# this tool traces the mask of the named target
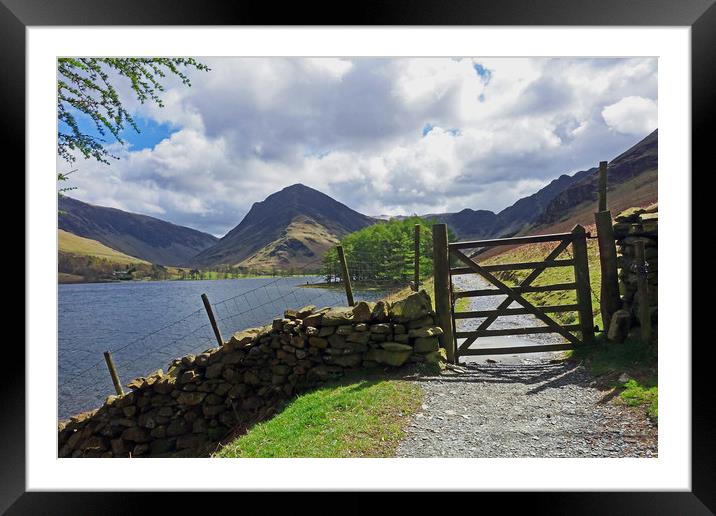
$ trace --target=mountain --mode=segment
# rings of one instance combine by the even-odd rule
[[[340,237],[377,222],[377,220],[357,212],[321,192],[301,184],[295,184],[268,196],[265,200],[254,204],[240,223],[217,242],[194,257],[193,262],[200,267],[227,265],[253,267],[265,270],[272,268],[284,270],[307,265],[320,259],[326,250],[337,243]]]
[[[466,240],[482,239],[491,236],[495,230],[497,223],[497,216],[494,212],[487,210],[474,210],[468,208],[456,213],[434,214],[429,214],[422,217],[427,220],[435,220],[440,223],[446,223],[459,239]]]
[[[496,214],[490,211],[465,209],[456,213],[432,214],[423,216],[448,224],[460,240],[468,240],[503,237],[525,232],[536,226],[545,227],[561,221],[571,220],[577,211],[594,211],[593,203],[597,200],[598,167],[594,167],[571,175],[563,174],[535,193],[523,198]],[[610,205],[615,208],[656,201],[658,158],[658,129],[611,161],[608,166],[608,195]]]
[[[612,196],[611,191],[628,182],[633,182],[636,178],[652,171],[654,192],[656,187],[656,172],[658,168],[658,130],[655,131],[626,151],[612,160],[608,165],[607,174],[608,182],[607,199]],[[570,212],[583,203],[597,201],[598,168],[590,170],[578,180],[573,182],[552,198],[535,222],[541,225],[553,223],[565,218]]]
[[[495,234],[504,235],[511,235],[517,233],[534,222],[536,217],[543,212],[556,196],[576,182],[594,172],[596,168],[585,171],[581,171],[571,175],[563,174],[532,195],[520,199],[511,206],[498,213],[497,217],[498,221]]]
[[[58,228],[78,236],[94,240],[112,249],[139,259],[162,265],[185,266],[193,256],[215,243],[217,238],[209,234],[144,215],[127,212],[117,209],[92,205],[63,195],[59,200]]]

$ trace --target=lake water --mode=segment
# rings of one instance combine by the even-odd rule
[[[264,278],[198,281],[131,282],[59,285],[58,416],[63,419],[73,414],[99,406],[114,390],[103,356],[103,351],[111,351],[121,380],[124,385],[132,379],[161,368],[165,371],[170,361],[188,353],[197,353],[217,345],[200,297],[205,292],[212,304],[223,337],[226,341],[233,332],[249,327],[262,325],[283,314],[285,308],[297,308],[310,304],[318,306],[346,306],[343,290],[312,287],[300,288],[307,283],[319,283],[323,278],[313,276]],[[383,296],[376,291],[355,291],[356,300],[374,300]]]

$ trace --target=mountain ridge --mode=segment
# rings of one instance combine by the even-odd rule
[[[335,243],[342,236],[377,222],[377,220],[362,214],[335,200],[323,193],[307,186],[297,183],[272,194],[262,201],[254,203],[241,222],[209,248],[199,253],[192,260],[198,266],[214,266],[223,265],[246,266],[250,265],[254,256],[261,251],[270,256],[272,251],[265,249],[284,237],[284,248],[293,246],[302,254],[300,265],[319,259],[323,248]],[[315,227],[301,237],[286,237],[286,231],[292,224],[302,224]],[[291,265],[285,254],[282,258],[276,258],[274,265]],[[268,265],[271,260],[261,262]],[[312,239],[314,245],[309,245]]]
[[[566,216],[572,210],[582,203],[597,199],[598,166],[569,175],[564,173],[536,192],[520,199],[510,206],[496,213],[488,210],[474,210],[467,208],[455,213],[431,214],[423,217],[432,218],[449,225],[461,240],[504,237],[527,231],[531,227],[548,225]],[[608,178],[609,190],[637,176],[658,168],[658,128],[612,160],[608,167]]]
[[[153,217],[112,208],[94,205],[63,195],[59,200],[58,228],[78,236],[95,240],[106,246],[131,256],[160,265],[185,266],[194,255],[214,243],[218,239],[212,235],[190,228],[178,225]]]

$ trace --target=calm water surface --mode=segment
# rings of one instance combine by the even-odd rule
[[[306,305],[329,306],[346,305],[346,300],[342,290],[319,288],[299,288],[303,284],[320,282],[322,278],[314,276],[281,278],[262,278],[198,281],[131,282],[59,285],[59,382],[58,417],[62,419],[81,411],[97,407],[114,391],[103,356],[104,351],[111,350],[123,385],[134,378],[161,368],[165,371],[170,361],[187,353],[196,353],[217,345],[200,297],[203,292],[207,294],[213,306],[224,340],[236,331],[248,327],[262,325],[281,315],[286,308],[296,308]],[[378,299],[383,294],[375,291],[358,291],[355,298],[365,300]]]

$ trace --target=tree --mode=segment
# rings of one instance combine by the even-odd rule
[[[372,225],[345,236],[341,240],[347,259],[349,271],[352,280],[363,285],[371,285],[382,286],[394,284],[403,284],[412,279],[414,272],[414,225],[421,224],[420,250],[419,254],[421,278],[428,278],[432,273],[432,220],[426,220],[414,216],[400,220],[396,219]],[[336,249],[332,248],[324,256],[322,274],[328,283],[341,276]],[[449,240],[454,240],[454,233],[448,230]]]
[[[184,85],[191,86],[190,78],[181,69],[192,68],[208,72],[208,67],[192,58],[59,58],[58,63],[57,93],[58,97],[57,112],[59,124],[57,149],[58,155],[68,163],[74,163],[76,159],[74,151],[79,151],[86,159],[93,158],[100,162],[108,164],[110,159],[119,159],[106,148],[108,133],[120,144],[125,144],[120,135],[127,125],[140,132],[132,116],[123,105],[113,82],[121,76],[130,81],[130,86],[140,103],[154,102],[162,108],[163,104],[160,94],[165,90],[162,82],[169,74],[179,77]],[[89,135],[82,131],[75,116],[84,115],[89,117],[100,136]],[[65,181],[68,174],[58,173],[58,181]]]

